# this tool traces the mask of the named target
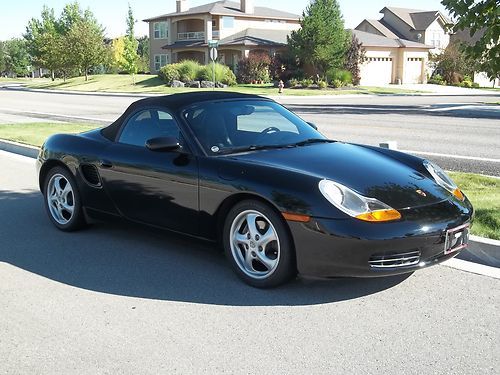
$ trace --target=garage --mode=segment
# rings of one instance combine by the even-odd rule
[[[411,57],[406,59],[404,71],[405,73],[403,83],[418,84],[423,82],[422,72],[423,58],[415,57]]]
[[[361,85],[371,86],[376,85],[383,85],[387,84],[392,83],[393,59],[389,57],[367,57],[365,62],[360,66],[361,80]]]

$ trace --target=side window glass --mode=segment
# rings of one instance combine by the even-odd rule
[[[119,143],[134,145],[144,147],[147,140],[158,137],[174,137],[181,140],[179,129],[174,119],[168,112],[149,109],[137,113],[128,120],[123,129],[118,140]]]

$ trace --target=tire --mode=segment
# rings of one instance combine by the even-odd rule
[[[44,204],[49,217],[53,224],[60,230],[69,232],[77,230],[85,226],[86,224],[82,208],[80,195],[74,178],[68,170],[62,167],[54,167],[46,175],[43,187]]]
[[[260,288],[268,288],[280,285],[290,280],[297,274],[294,248],[286,223],[271,207],[258,201],[247,200],[237,203],[228,213],[223,230],[223,242],[225,254],[237,275],[249,285]]]

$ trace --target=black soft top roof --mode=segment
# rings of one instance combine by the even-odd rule
[[[117,134],[124,120],[132,113],[144,107],[163,107],[175,111],[183,107],[197,103],[207,101],[213,101],[233,99],[266,99],[256,95],[227,92],[219,92],[201,91],[203,92],[183,93],[161,96],[151,97],[139,100],[131,104],[123,114],[114,122],[101,130],[102,135],[110,140],[115,140]]]

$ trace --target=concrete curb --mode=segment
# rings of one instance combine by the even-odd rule
[[[28,157],[33,158],[37,158],[40,148],[23,144],[6,140],[0,139],[0,150],[9,152]]]
[[[474,250],[469,259],[458,259],[454,258],[444,263],[446,265],[450,267],[497,278],[500,278],[500,269],[495,267],[487,266],[480,263],[486,260],[493,264],[497,264],[500,257],[500,241],[471,235],[470,238]],[[0,139],[0,150],[32,158],[37,158],[39,150],[38,147],[31,146],[10,141]],[[490,253],[494,253],[493,257]]]

